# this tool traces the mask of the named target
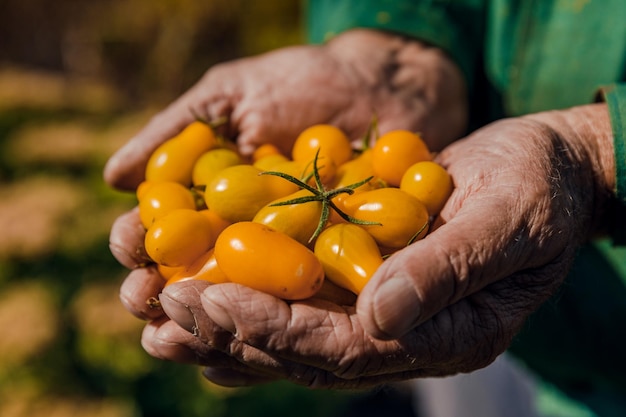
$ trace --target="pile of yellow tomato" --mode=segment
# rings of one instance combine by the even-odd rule
[[[319,291],[325,279],[357,295],[388,255],[426,236],[432,219],[438,214],[452,191],[452,182],[446,170],[432,160],[430,151],[419,135],[406,130],[395,130],[381,135],[371,147],[355,150],[345,133],[333,125],[319,124],[306,129],[296,138],[290,155],[286,155],[270,144],[261,145],[250,158],[243,158],[232,144],[219,138],[208,124],[198,121],[191,124],[178,135],[165,142],[154,151],[147,164],[144,181],[137,189],[140,219],[145,229],[145,251],[168,283],[199,278],[213,283],[236,282],[287,300],[307,299]]]

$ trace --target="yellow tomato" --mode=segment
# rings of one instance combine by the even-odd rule
[[[175,275],[185,269],[181,266],[175,267],[171,267],[160,264],[156,264],[159,273],[166,281],[168,280]]]
[[[423,238],[428,233],[429,217],[426,207],[414,197],[397,188],[382,188],[351,195],[344,198],[343,207],[346,213],[358,219],[378,223],[377,225],[365,225],[361,226],[374,237],[379,246],[390,248],[401,248],[416,240]]]
[[[208,184],[218,172],[227,167],[242,164],[243,162],[239,154],[231,149],[223,148],[215,148],[204,153],[198,158],[193,167],[192,174],[192,179],[193,185],[199,186]]]
[[[303,189],[287,196],[273,201],[261,209],[254,217],[252,221],[266,225],[278,231],[285,233],[302,244],[307,245],[319,224],[322,212],[322,201],[312,201],[304,203],[274,206],[273,204],[282,202],[298,198],[313,196],[310,191]]]
[[[346,289],[358,295],[378,268],[383,263],[383,259],[376,243],[372,236],[359,226],[349,223],[343,223],[330,226],[323,231],[316,241],[314,250],[315,254],[322,264],[324,269],[326,278],[338,286]]]
[[[302,164],[291,160],[281,155],[274,155],[263,158],[260,162],[265,162],[253,165],[265,172],[269,171],[283,173],[287,174],[298,179],[302,179],[304,169]],[[276,198],[280,198],[296,192],[300,187],[292,182],[279,176],[267,174],[268,179],[267,182],[269,188],[268,192]]]
[[[294,300],[310,298],[320,289],[324,281],[324,272],[321,264],[312,251],[292,238],[265,225],[253,222],[239,222],[231,225],[220,234],[215,245],[215,256],[219,267],[229,280],[286,300]]]
[[[321,156],[317,161],[317,169],[322,185],[326,188],[331,188],[333,183],[335,180],[338,167],[334,160],[330,159],[326,156]],[[316,186],[316,182],[314,176],[314,164],[312,160],[310,163],[305,166],[304,173],[304,177],[308,179],[307,183],[312,186]]]
[[[254,163],[267,156],[274,155],[283,155],[279,148],[273,144],[269,143],[266,143],[261,145],[255,149],[252,155],[252,159],[253,163]]]
[[[386,133],[379,137],[372,149],[372,163],[375,174],[391,186],[399,186],[405,171],[414,163],[431,159],[430,151],[425,143],[419,135],[406,130],[395,130]]]
[[[191,185],[193,167],[197,159],[205,152],[218,146],[219,142],[216,137],[211,127],[204,123],[198,121],[192,123],[176,136],[162,143],[151,155],[147,163],[145,174],[145,179],[151,181],[175,181],[187,186]]]
[[[336,173],[332,188],[340,188],[360,182],[370,177],[374,177],[369,182],[355,189],[355,192],[359,192],[383,187],[384,183],[379,179],[377,178],[373,168],[372,159],[372,149],[367,149],[361,154],[339,166]]]
[[[196,202],[193,193],[187,188],[179,183],[170,181],[153,183],[148,188],[144,190],[138,205],[140,218],[142,223],[145,228],[149,227],[157,220],[175,209],[196,209]]]
[[[269,175],[260,175],[262,171],[251,165],[244,164],[227,167],[220,171],[206,187],[204,196],[207,207],[223,219],[231,222],[250,221],[261,208],[277,197],[272,192],[271,186],[274,181],[279,180],[286,181],[280,178],[273,178]]]
[[[138,201],[139,201],[143,198],[146,193],[147,189],[148,189],[155,183],[152,181],[143,180],[137,187],[135,193]]]
[[[290,160],[288,157],[281,154],[270,154],[262,157],[253,162],[253,166],[254,166],[262,170],[273,170],[276,165],[283,162]]]
[[[186,209],[179,209],[171,212],[157,220],[146,230],[145,243],[146,254],[156,263],[171,267],[188,266],[214,246],[216,236],[212,230],[208,218],[197,211]]]
[[[213,211],[207,208],[205,209],[199,210],[199,213],[203,215],[208,218],[211,225],[212,230],[216,236],[220,234],[223,230],[232,223],[224,219],[219,216]]]
[[[430,161],[423,161],[414,164],[407,170],[402,178],[400,185],[400,189],[412,195],[422,202],[426,207],[430,216],[435,216],[440,212],[453,190],[453,183],[451,178],[447,171],[437,163]]]

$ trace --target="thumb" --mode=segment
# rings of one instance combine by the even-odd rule
[[[513,272],[516,264],[516,259],[507,258],[507,266],[497,265],[497,258],[489,254],[506,253],[506,238],[494,240],[494,236],[504,236],[508,233],[501,225],[495,230],[497,221],[481,215],[479,220],[473,216],[459,216],[458,212],[456,217],[450,222],[438,228],[425,238],[414,243],[393,255],[384,262],[361,293],[357,301],[357,313],[366,331],[376,338],[385,339],[398,338],[460,299]]]

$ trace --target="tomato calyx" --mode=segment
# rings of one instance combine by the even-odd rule
[[[273,171],[264,171],[259,175],[275,175],[287,180],[312,193],[312,196],[305,196],[292,199],[271,204],[271,206],[279,206],[297,204],[301,204],[309,202],[317,201],[322,203],[322,208],[320,218],[316,229],[308,241],[310,243],[317,238],[324,228],[328,221],[331,209],[333,210],[346,221],[359,225],[379,225],[381,223],[362,220],[356,218],[349,215],[340,209],[332,200],[340,194],[353,194],[355,189],[369,182],[373,177],[369,177],[361,181],[336,189],[326,190],[319,174],[319,168],[317,164],[319,153],[318,148],[313,161],[313,175],[316,187],[314,187],[299,179],[283,172]]]

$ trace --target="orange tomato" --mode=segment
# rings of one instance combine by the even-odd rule
[[[340,188],[360,182],[370,177],[374,177],[369,182],[355,189],[355,192],[359,192],[382,187],[385,185],[381,180],[377,178],[373,168],[372,159],[373,152],[371,148],[364,150],[361,154],[350,160],[340,165],[337,169],[334,181],[332,188]]]
[[[423,238],[428,233],[429,217],[426,207],[414,197],[397,188],[382,188],[351,195],[343,198],[343,207],[346,213],[355,218],[366,221],[380,223],[375,225],[360,225],[373,236],[379,246],[390,248],[401,248],[415,240]]]
[[[219,142],[210,126],[204,123],[197,121],[192,123],[176,136],[162,143],[151,155],[147,163],[145,173],[145,179],[151,181],[175,181],[187,186],[191,185],[193,167],[197,159],[205,152],[218,146]]]
[[[426,207],[430,216],[435,216],[440,212],[453,190],[453,183],[451,178],[447,171],[437,163],[430,161],[421,161],[410,166],[403,176],[399,188],[407,193],[412,195],[422,202]]]
[[[282,155],[282,153],[276,145],[270,143],[266,143],[261,145],[255,149],[252,155],[252,159],[253,163],[254,163],[267,156],[274,155]]]
[[[193,193],[187,188],[179,183],[170,181],[165,181],[150,184],[149,188],[144,190],[138,204],[140,220],[145,228],[149,227],[157,220],[175,209],[196,209],[196,202]]]
[[[252,165],[262,170],[273,170],[274,166],[278,164],[289,160],[288,157],[281,154],[268,154],[254,161]]]
[[[228,282],[228,279],[218,266],[214,254],[214,249],[211,249],[201,256],[189,266],[182,268],[169,278],[166,282],[165,286],[178,282],[194,279],[195,280],[204,280],[216,284]]]
[[[348,223],[342,223],[329,226],[323,231],[316,241],[314,253],[323,265],[326,278],[333,283],[358,295],[378,268],[384,262],[374,238],[362,228],[354,224]]]
[[[213,211],[207,208],[207,209],[198,210],[200,211],[198,212],[208,218],[211,225],[212,230],[216,236],[220,234],[223,230],[232,223],[224,219],[219,216]]]
[[[333,178],[338,166],[352,158],[352,145],[347,135],[338,127],[327,124],[316,124],[302,131],[295,141],[291,153],[291,159],[307,164],[312,164],[316,154],[319,150],[317,167],[318,166],[320,175],[324,180],[325,183],[329,183]],[[312,172],[312,165],[309,165],[309,172]]]
[[[151,181],[143,180],[137,187],[135,193],[136,196],[138,201],[142,199],[146,192],[146,190],[150,188],[154,183],[155,182]]]
[[[239,222],[231,225],[220,234],[215,245],[215,256],[218,265],[231,282],[238,283],[280,298],[287,300],[305,299],[313,296],[321,287],[324,281],[324,273],[321,263],[311,250],[287,235],[262,224],[253,222]]]
[[[160,264],[156,264],[159,273],[166,281],[184,269],[185,268],[181,266],[175,267],[171,267]]]
[[[431,159],[431,154],[426,144],[418,134],[405,130],[395,130],[386,133],[379,137],[372,149],[372,163],[375,174],[390,185],[395,187],[399,186],[405,171],[414,163]]]
[[[216,238],[208,218],[197,211],[186,209],[178,209],[169,213],[155,221],[146,232],[144,243],[147,255],[156,263],[171,267],[188,266],[214,246]]]

